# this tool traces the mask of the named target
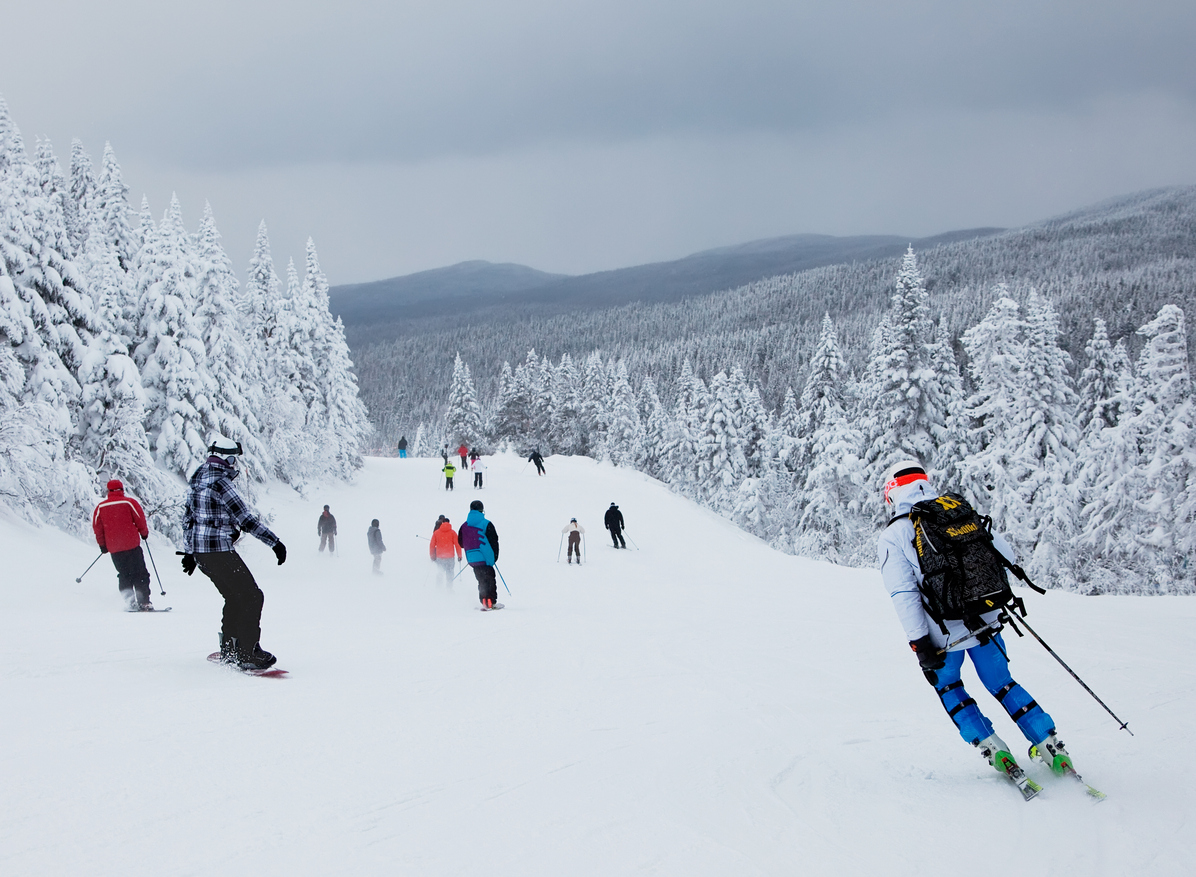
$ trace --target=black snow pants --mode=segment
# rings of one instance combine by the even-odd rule
[[[581,535],[579,531],[571,531],[568,535],[568,540],[567,559],[571,564],[573,555],[576,554],[578,563],[581,564],[581,553],[580,549]]]
[[[480,603],[486,599],[497,602],[497,583],[494,566],[483,565],[472,567],[478,584],[479,598]]]
[[[112,553],[111,557],[118,576],[118,585],[121,595],[129,602],[135,601],[142,604],[150,603],[150,575],[146,566],[142,549],[140,545],[132,549]]]
[[[235,551],[195,554],[197,565],[214,584],[225,600],[222,622],[222,635],[226,638],[236,638],[239,647],[249,650],[259,643],[261,634],[260,622],[264,599],[264,594],[257,585],[251,572]]]
[[[616,527],[612,527],[610,530],[615,548],[626,548],[626,543],[621,534],[621,530]]]

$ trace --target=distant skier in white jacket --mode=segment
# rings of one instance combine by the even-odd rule
[[[964,654],[969,655],[982,684],[1000,703],[1032,745],[1031,750],[1061,775],[1072,765],[1063,743],[1057,738],[1053,720],[1010,675],[1006,650],[996,622],[998,610],[982,614],[980,620],[994,629],[969,638],[970,630],[962,620],[944,620],[948,631],[946,635],[926,611],[919,587],[924,579],[914,543],[915,529],[908,516],[914,504],[940,496],[930,484],[925,470],[917,460],[907,460],[890,467],[884,480],[884,500],[891,517],[877,544],[881,572],[910,645],[925,674],[964,740],[979,748],[991,765],[1004,774],[1017,764],[1005,743],[994,733],[992,725],[963,687],[961,671]],[[993,533],[993,546],[1012,563],[1016,563],[1015,551],[999,533]]]
[[[582,536],[585,532],[584,528],[579,525],[576,518],[571,518],[570,522],[562,530],[562,534],[566,534],[568,539],[567,547],[568,545],[567,553],[568,563],[572,564],[574,554],[576,554],[578,566],[582,562],[580,549]]]
[[[474,475],[473,487],[480,490],[483,486],[483,476],[486,466],[480,456],[475,456],[470,463],[470,467]]]

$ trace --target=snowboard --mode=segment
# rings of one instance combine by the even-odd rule
[[[228,664],[223,661],[220,652],[215,652],[206,657],[209,662],[226,666],[245,675],[270,678],[285,678],[289,675],[289,671],[278,669],[274,667],[263,669],[242,668],[234,664]]]

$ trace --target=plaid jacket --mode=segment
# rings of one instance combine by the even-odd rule
[[[280,542],[279,538],[253,514],[238,493],[232,483],[239,473],[218,457],[212,456],[195,471],[190,480],[190,490],[186,505],[184,524],[184,548],[189,555],[233,551],[235,529],[250,533],[266,544],[272,547]]]

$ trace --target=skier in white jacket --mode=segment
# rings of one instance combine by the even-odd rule
[[[1053,720],[1010,675],[1006,650],[996,622],[999,611],[984,613],[979,618],[993,629],[969,638],[969,629],[962,620],[945,620],[948,631],[946,635],[926,611],[919,587],[924,579],[914,543],[915,531],[908,515],[913,504],[939,497],[920,462],[908,459],[889,468],[884,480],[884,498],[891,520],[879,538],[878,551],[881,573],[909,642],[928,681],[932,685],[964,740],[979,748],[990,764],[1005,774],[1017,765],[1007,745],[994,733],[992,725],[963,687],[961,672],[964,654],[970,657],[982,684],[997,699],[1032,745],[1030,751],[1061,775],[1071,768],[1071,758],[1057,736]],[[993,546],[1012,563],[1016,563],[1015,551],[999,533],[993,533]]]

